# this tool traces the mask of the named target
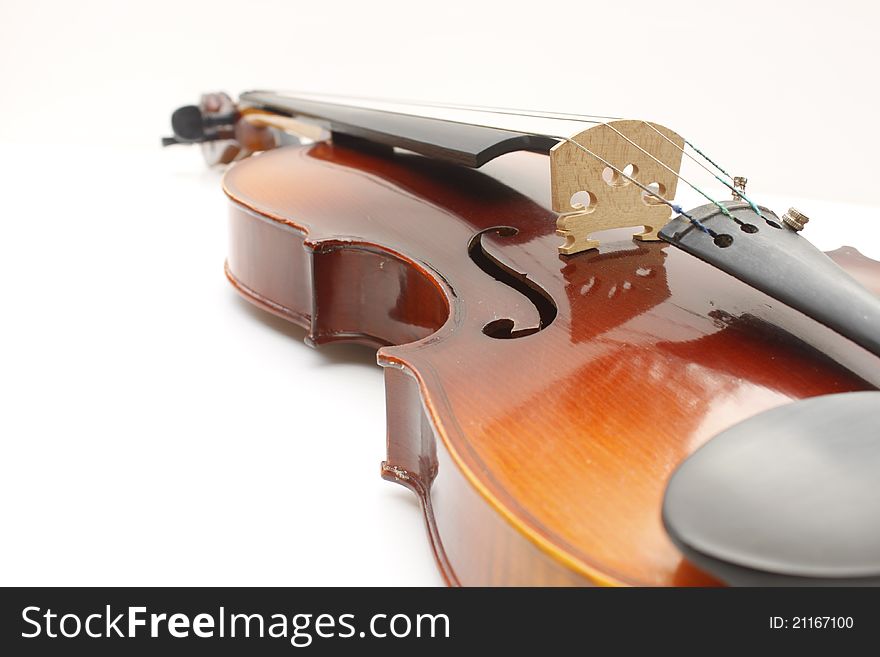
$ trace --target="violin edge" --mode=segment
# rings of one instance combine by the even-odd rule
[[[338,329],[326,324],[317,330],[303,289],[277,290],[273,296],[301,300],[302,305],[278,302],[239,277],[229,259],[224,266],[225,275],[235,291],[250,304],[305,329],[309,346],[318,346],[332,342],[352,342],[379,349],[377,360],[384,370],[387,420],[386,438],[387,454],[380,471],[384,479],[409,487],[419,501],[434,558],[445,582],[451,586],[548,586],[619,585],[624,584],[582,564],[527,529],[486,490],[451,447],[426,408],[419,375],[405,362],[380,350],[391,341],[371,334]],[[237,263],[247,270],[260,261],[278,262],[273,255],[281,242],[296,268],[311,274],[299,280],[299,285],[315,294],[314,265],[303,268],[301,260],[322,252],[307,245],[307,232],[292,228],[290,223],[270,217],[242,204],[230,195],[232,234],[230,259],[247,257],[250,264]],[[434,494],[460,501],[452,506],[457,510],[468,509],[467,514],[434,510]],[[247,256],[238,249],[242,244],[254,250]],[[275,278],[296,285],[296,279],[282,276]],[[336,246],[337,253],[346,253],[346,246]],[[507,563],[507,567],[499,571],[498,563]],[[447,552],[446,544],[457,545]],[[334,275],[329,269],[323,275]]]

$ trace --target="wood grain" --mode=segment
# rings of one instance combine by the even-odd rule
[[[638,120],[621,120],[597,125],[554,147],[550,152],[552,209],[562,214],[557,221],[557,233],[566,240],[559,248],[560,253],[571,254],[599,247],[600,241],[589,238],[594,233],[620,227],[641,226],[645,229],[634,236],[640,240],[659,240],[657,233],[670,219],[671,211],[669,207],[648,194],[630,179],[635,180],[665,198],[672,199],[675,195],[685,140],[668,128]]]

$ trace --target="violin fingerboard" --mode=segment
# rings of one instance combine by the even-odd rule
[[[434,118],[280,95],[275,93],[254,91],[242,94],[239,101],[242,108],[258,109],[316,121],[332,132],[362,139],[387,146],[405,149],[430,157],[476,168],[503,154],[522,150],[547,154],[558,140],[549,136],[519,132]]]

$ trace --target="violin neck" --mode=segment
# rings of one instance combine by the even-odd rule
[[[377,144],[409,150],[429,157],[476,168],[505,153],[523,150],[546,154],[559,140],[549,136],[453,121],[430,117],[327,101],[310,99],[267,92],[255,91],[241,94],[240,109],[265,111],[321,125],[332,133],[364,139]]]

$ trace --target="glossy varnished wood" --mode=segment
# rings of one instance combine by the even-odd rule
[[[759,411],[802,397],[874,387],[880,374],[877,359],[806,318],[703,263],[663,243],[634,243],[625,230],[605,241],[601,251],[559,256],[544,156],[526,153],[504,155],[488,173],[436,162],[414,155],[369,153],[323,143],[278,149],[239,163],[226,175],[225,188],[233,202],[228,277],[248,299],[307,328],[312,343],[351,339],[379,346],[378,360],[386,369],[389,453],[382,475],[412,488],[422,499],[432,544],[445,577],[452,584],[589,584],[700,585],[714,582],[684,561],[662,530],[660,516],[662,493],[672,469],[714,434]],[[539,326],[539,309],[503,278],[522,276],[554,301],[557,316],[544,330],[511,340],[489,336],[483,329],[509,319],[515,329]],[[850,252],[835,254],[864,281],[878,287],[877,264]],[[486,257],[504,267],[499,281],[489,275],[468,255],[468,245],[481,230]],[[516,228],[499,234],[488,230],[498,225]]]

